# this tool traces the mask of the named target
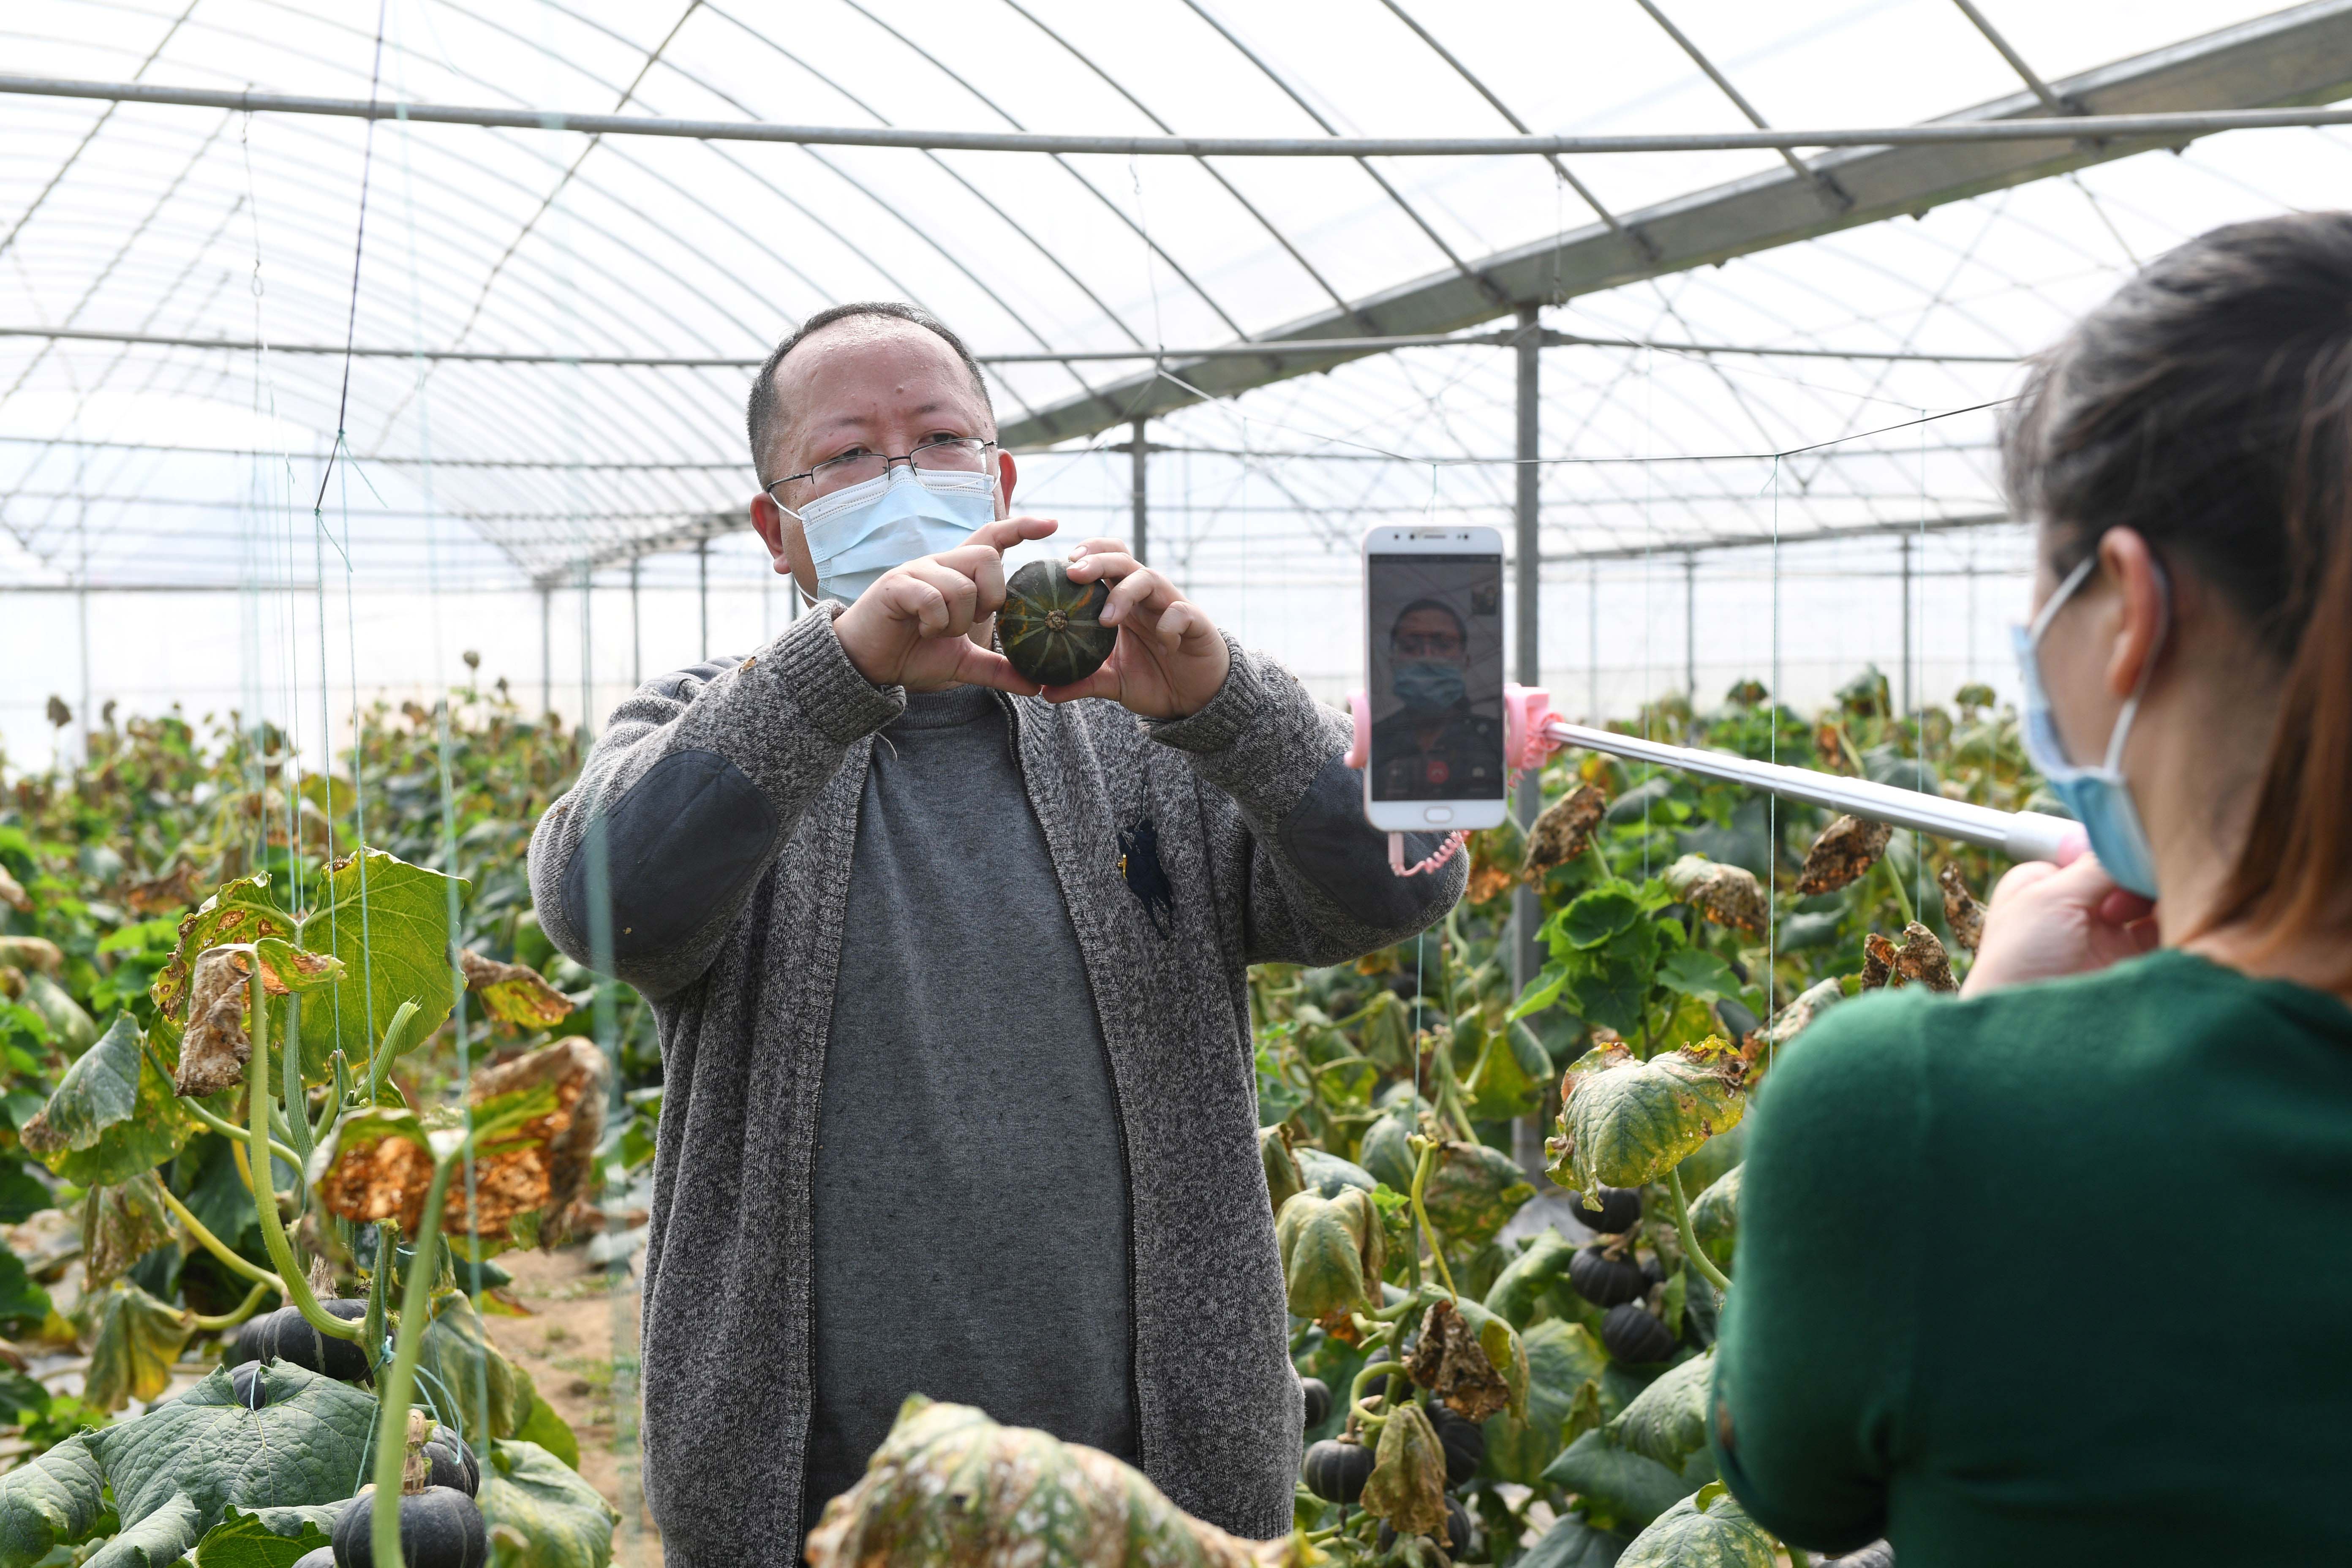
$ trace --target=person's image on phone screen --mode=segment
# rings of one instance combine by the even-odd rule
[[[1505,790],[1500,562],[1494,555],[1374,554],[1367,563],[1371,634],[1372,793],[1375,800],[1392,801],[1501,798]]]

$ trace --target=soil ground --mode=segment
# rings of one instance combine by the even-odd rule
[[[507,1292],[528,1309],[528,1316],[489,1314],[485,1321],[498,1349],[528,1371],[541,1396],[572,1426],[580,1441],[580,1472],[625,1516],[615,1538],[615,1568],[661,1568],[661,1542],[644,1505],[635,1476],[635,1411],[627,1425],[627,1455],[620,1453],[614,1397],[617,1366],[632,1396],[639,1293],[635,1275],[622,1277],[589,1266],[583,1247],[548,1252],[520,1251],[505,1254],[498,1261],[515,1277]]]

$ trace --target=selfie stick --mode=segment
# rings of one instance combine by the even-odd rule
[[[1505,688],[1507,758],[1514,773],[1539,767],[1551,752],[1566,745],[1584,748],[1737,784],[1855,816],[1989,847],[2013,860],[2069,861],[2084,848],[2083,829],[2068,819],[2034,812],[2010,812],[1870,781],[1671,744],[1574,724],[1551,711],[1547,692],[1513,684]],[[1370,751],[1370,705],[1365,692],[1351,697],[1356,738],[1348,757],[1349,766],[1366,765]],[[1391,862],[1402,865],[1401,836],[1392,835]]]

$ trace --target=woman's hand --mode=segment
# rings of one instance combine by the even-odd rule
[[[1092,676],[1070,685],[1045,689],[1045,700],[1058,703],[1086,697],[1111,698],[1143,717],[1161,719],[1187,716],[1204,707],[1223,686],[1230,665],[1230,650],[1206,613],[1181,596],[1169,579],[1134,561],[1119,541],[1091,538],[1074,551],[1068,574],[1074,583],[1117,579],[1100,619],[1120,630],[1112,656]]]
[[[2043,861],[2017,865],[2000,880],[1990,901],[1976,961],[1960,992],[1971,997],[2007,985],[2093,972],[2151,950],[2158,942],[2151,901],[2119,887],[2087,852],[2063,868]]]

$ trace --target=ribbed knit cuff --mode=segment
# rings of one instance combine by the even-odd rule
[[[1224,637],[1229,652],[1229,670],[1221,687],[1207,704],[1191,715],[1171,720],[1146,720],[1144,729],[1150,739],[1191,753],[1206,754],[1227,750],[1238,741],[1264,716],[1266,692],[1253,658],[1229,635]]]
[[[883,727],[904,711],[906,690],[900,686],[877,687],[860,673],[839,643],[833,623],[845,606],[827,599],[804,615],[750,662],[776,661],[786,694],[821,734],[844,746]]]

